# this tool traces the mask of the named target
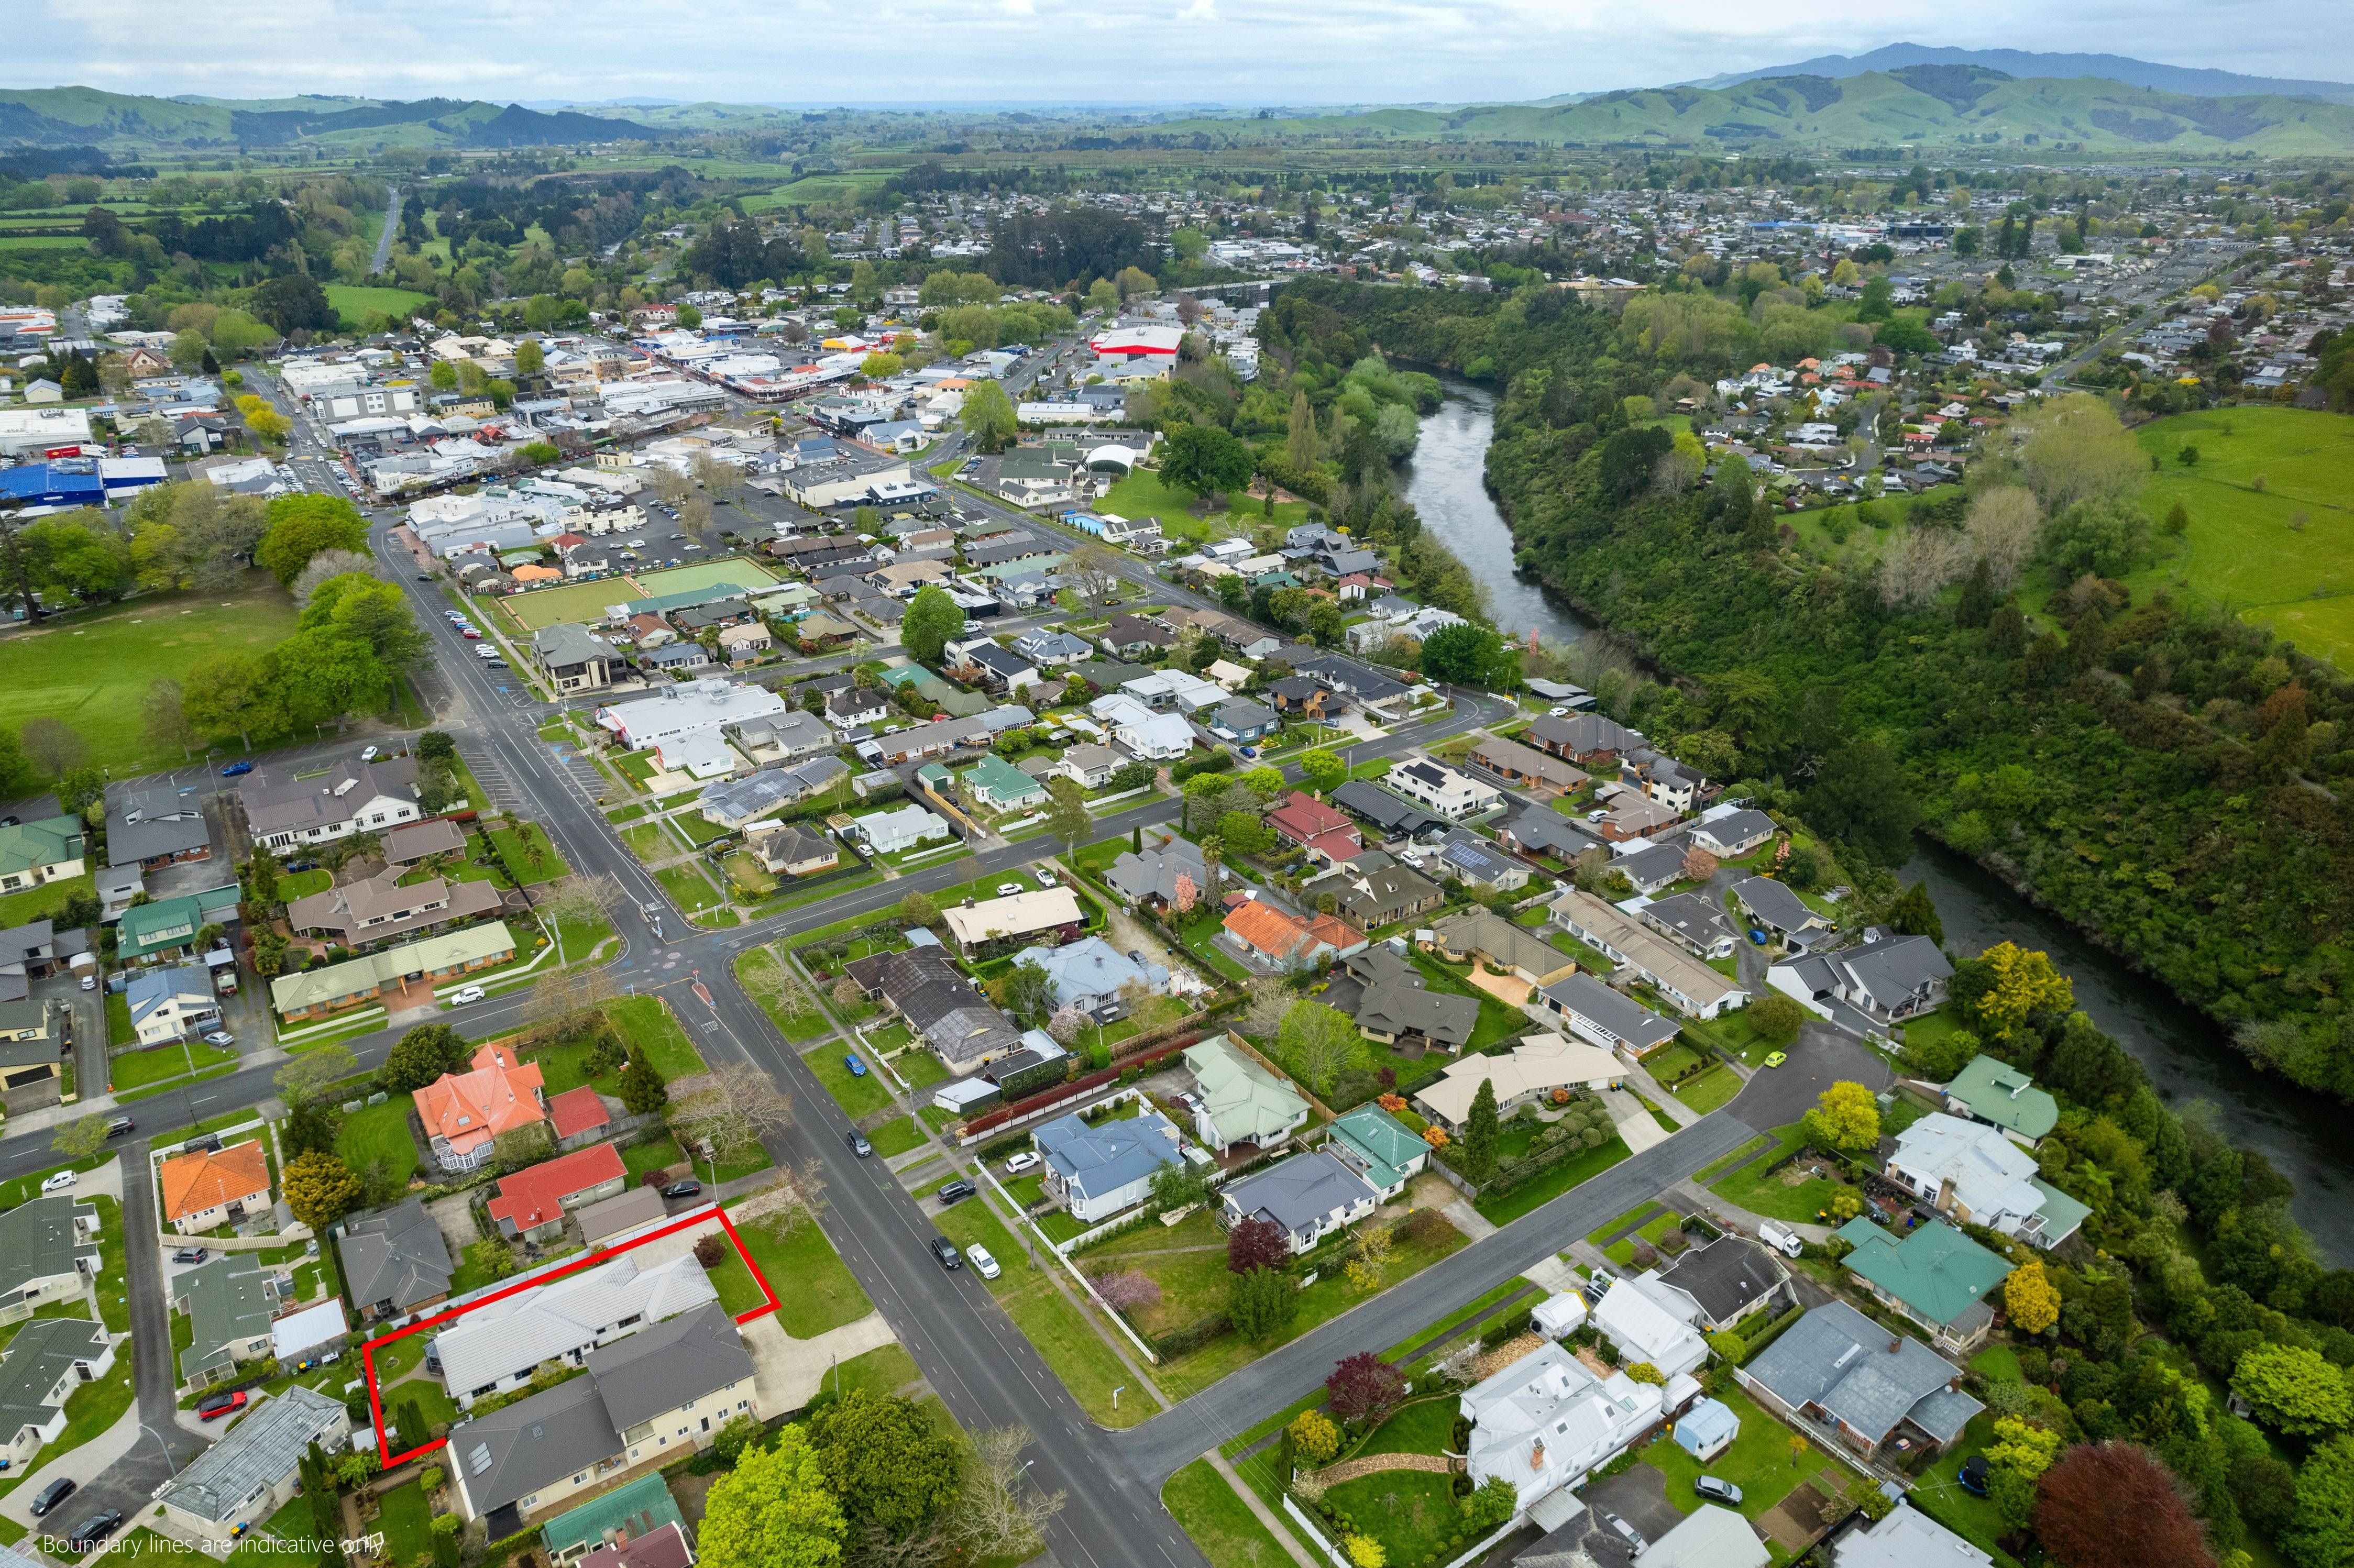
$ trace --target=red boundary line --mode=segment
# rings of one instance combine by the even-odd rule
[[[734,1321],[743,1324],[781,1309],[773,1287],[749,1254],[725,1209],[716,1203],[619,1246],[595,1251],[556,1268],[456,1308],[365,1341],[361,1350],[382,1465],[387,1469],[448,1446],[448,1438],[435,1439],[394,1456],[387,1447],[382,1395],[373,1355],[376,1350],[414,1333],[445,1323],[525,1290],[538,1288],[576,1272],[610,1261],[649,1243],[716,1218],[762,1292],[763,1304],[737,1316]]]

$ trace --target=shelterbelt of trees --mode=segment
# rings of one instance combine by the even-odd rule
[[[1785,521],[1734,460],[1704,482],[1694,444],[1648,416],[1655,399],[1754,364],[1765,331],[1799,341],[1789,313],[1808,308],[1798,290],[1652,292],[1615,315],[1551,290],[1492,295],[1357,286],[1320,279],[1289,286],[1278,302],[1292,332],[1320,332],[1492,379],[1502,387],[1488,471],[1511,517],[1521,563],[1571,597],[1659,674],[1605,688],[1605,700],[1673,751],[1748,792],[1787,795],[1853,860],[1901,862],[1917,828],[1975,857],[2222,1021],[2251,1058],[2307,1087],[2354,1098],[2354,1015],[2343,1003],[2354,969],[2354,842],[2341,795],[2354,771],[2354,683],[2210,604],[2158,592],[2136,600],[2117,582],[2179,518],[2151,518],[2137,503],[2148,465],[2105,405],[2086,395],[2055,399],[1974,457],[1967,493],[1899,519],[1885,503],[1840,510],[1858,546],[1829,564],[1785,549]],[[1839,342],[1861,323],[1827,322],[1814,336]]]

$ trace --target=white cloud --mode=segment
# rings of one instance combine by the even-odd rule
[[[559,12],[536,0],[217,0],[193,27],[182,0],[9,0],[10,78],[22,86],[76,83],[129,92],[272,96],[306,92],[591,101],[632,95],[758,102],[978,101],[1279,103],[1493,101],[1678,81],[1910,39],[2084,52],[2146,50],[2175,61],[2258,74],[2354,79],[2354,32],[2344,26],[2343,0],[2238,0],[2220,5],[2091,0],[2069,8],[2025,0],[1988,0],[1968,12],[1969,37],[1954,37],[1948,10],[1879,0],[1832,0],[1795,13],[1734,0],[1695,0],[1670,9],[1622,0],[1359,0],[1339,14],[1323,0],[1098,0],[1040,16],[1034,0],[886,0],[878,10],[801,0],[570,0]]]

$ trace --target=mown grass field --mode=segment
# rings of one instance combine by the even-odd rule
[[[2332,413],[2269,407],[2211,409],[2153,421],[2136,431],[2142,448],[2159,461],[2141,498],[2152,519],[2163,519],[2179,500],[2190,516],[2189,532],[2173,550],[2127,581],[2138,592],[2162,587],[2218,600],[2248,620],[2267,623],[2304,651],[2354,672],[2354,418]],[[2184,447],[2196,448],[2196,463],[2179,461]]]
[[[407,314],[433,307],[433,300],[422,293],[404,289],[332,284],[324,286],[326,294],[345,327],[359,328],[370,317],[397,313]]]
[[[255,573],[246,587],[223,596],[191,593],[153,596],[101,609],[80,612],[0,636],[0,726],[17,730],[29,718],[47,715],[61,719],[89,744],[89,761],[125,776],[181,767],[187,761],[178,747],[157,748],[143,739],[141,704],[152,683],[160,677],[184,681],[189,669],[205,660],[234,651],[260,653],[294,631],[297,617],[290,599],[266,575]],[[234,735],[225,737],[231,749],[239,745]]]

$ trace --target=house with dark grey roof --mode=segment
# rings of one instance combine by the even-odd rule
[[[258,1404],[220,1439],[177,1474],[162,1495],[162,1507],[182,1538],[208,1542],[226,1552],[238,1538],[282,1508],[298,1490],[300,1463],[314,1442],[330,1454],[343,1448],[352,1423],[343,1402],[296,1383]]]
[[[1331,793],[1331,801],[1381,831],[1385,839],[1419,839],[1437,835],[1447,827],[1447,821],[1363,779],[1347,781]]]
[[[1832,994],[1880,1022],[1887,1024],[1933,1010],[1943,1002],[1953,969],[1941,949],[1926,936],[1885,938],[1822,955],[1832,974]]]
[[[1530,807],[1511,821],[1498,826],[1499,839],[1520,853],[1533,855],[1550,855],[1566,863],[1590,850],[1608,849],[1604,841],[1549,807]]]
[[[612,671],[622,664],[622,657],[608,643],[575,623],[558,623],[535,630],[531,642],[532,657],[557,693],[599,690],[610,685]]]
[[[1377,1190],[1352,1168],[1322,1148],[1290,1157],[1220,1188],[1220,1202],[1229,1227],[1248,1217],[1271,1222],[1283,1229],[1294,1256],[1311,1250],[1323,1236],[1372,1213],[1381,1202]]]
[[[0,1456],[20,1470],[34,1458],[43,1446],[63,1436],[67,1422],[65,1407],[69,1395],[83,1383],[105,1376],[113,1367],[116,1348],[103,1324],[82,1317],[38,1319],[17,1330],[0,1360]]]
[[[1635,909],[1638,920],[1702,959],[1719,959],[1732,955],[1737,941],[1736,932],[1715,898],[1702,893],[1684,893],[1652,901]]]
[[[457,1489],[458,1511],[467,1519],[486,1518],[492,1540],[519,1533],[529,1517],[574,1501],[627,1466],[624,1444],[607,1410],[594,1377],[580,1376],[471,1421],[459,1429],[450,1448],[450,1473]]]
[[[1405,864],[1361,865],[1358,857],[1342,862],[1302,885],[1303,897],[1313,900],[1328,891],[1335,895],[1341,913],[1357,927],[1368,930],[1438,908],[1445,903],[1445,893],[1437,884]]]
[[[1172,839],[1158,847],[1147,846],[1142,852],[1122,851],[1105,875],[1109,886],[1131,905],[1167,909],[1178,900],[1177,878],[1182,874],[1189,880],[1193,897],[1200,898],[1208,887],[1207,867],[1197,846],[1184,839]]]
[[[172,1282],[174,1309],[190,1317],[191,1340],[179,1353],[179,1374],[184,1387],[200,1387],[234,1375],[239,1364],[268,1358],[273,1346],[270,1326],[282,1302],[279,1277],[264,1268],[253,1253],[218,1254],[204,1264],[180,1273]]]
[[[96,1277],[101,1265],[97,1205],[66,1193],[34,1198],[0,1213],[0,1325],[31,1317],[37,1308],[83,1291]]]
[[[588,1354],[585,1363],[602,1397],[609,1420],[620,1435],[631,1464],[662,1460],[671,1452],[684,1452],[705,1445],[734,1416],[753,1411],[755,1369],[730,1314],[716,1300]]]
[[[108,861],[111,867],[135,863],[147,871],[175,864],[211,858],[209,830],[203,814],[201,789],[192,787],[185,792],[167,778],[160,782],[122,783],[109,787],[106,810]]]
[[[1813,1308],[1734,1374],[1744,1391],[1778,1416],[1870,1460],[1898,1435],[1941,1447],[1958,1438],[1971,1418],[1985,1407],[1960,1389],[1962,1371],[1912,1337],[1885,1329],[1842,1301]]]
[[[1355,1020],[1363,1036],[1386,1044],[1440,1048],[1451,1054],[1459,1054],[1478,1026],[1480,1002],[1474,998],[1425,990],[1418,978],[1410,982],[1379,981],[1366,985],[1357,1003]]]
[[[347,1220],[338,1239],[338,1253],[350,1297],[364,1319],[388,1319],[437,1304],[448,1297],[454,1269],[442,1232],[418,1199],[410,1198],[392,1207]]]
[[[1789,1275],[1777,1256],[1761,1245],[1740,1237],[1725,1236],[1704,1246],[1691,1249],[1655,1271],[1650,1277],[1659,1286],[1673,1289],[1691,1301],[1699,1323],[1712,1332],[1730,1328],[1763,1304],[1796,1301]]]
[[[1755,926],[1792,946],[1809,934],[1831,930],[1832,922],[1806,905],[1797,893],[1783,883],[1765,876],[1751,876],[1734,883],[1730,890],[1742,911]]]
[[[1577,1037],[1607,1049],[1624,1048],[1636,1057],[1675,1040],[1680,1026],[1636,1002],[1590,975],[1580,973],[1564,978],[1532,994],[1523,1007],[1532,1019],[1550,1024],[1565,1024]]]
[[[1479,892],[1515,891],[1526,885],[1531,874],[1526,866],[1497,847],[1460,829],[1449,833],[1437,853],[1437,865],[1443,874]]]
[[[1679,843],[1655,843],[1619,856],[1611,863],[1608,869],[1625,875],[1640,894],[1650,895],[1682,878],[1686,850]]]
[[[1602,715],[1591,713],[1580,713],[1560,717],[1544,716],[1534,719],[1520,738],[1524,742],[1557,756],[1589,764],[1615,762],[1618,756],[1643,747],[1643,736]]]
[[[1721,858],[1731,858],[1750,853],[1778,832],[1771,818],[1755,809],[1741,809],[1726,811],[1720,808],[1704,816],[1691,831],[1691,837],[1700,846]]]

